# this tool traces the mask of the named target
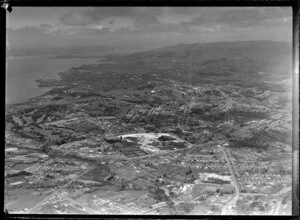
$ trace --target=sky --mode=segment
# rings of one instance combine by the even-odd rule
[[[292,9],[288,7],[43,7],[14,7],[12,13],[7,14],[7,44],[9,48],[43,48],[79,46],[111,46],[137,49],[152,48],[181,43],[187,43],[223,41],[246,41],[253,40],[292,41]]]

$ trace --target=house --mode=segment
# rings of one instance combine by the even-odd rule
[[[14,147],[9,147],[11,148],[6,148],[5,150],[5,154],[13,154],[17,152],[18,150],[18,148]]]

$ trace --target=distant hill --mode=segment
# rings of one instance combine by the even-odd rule
[[[263,41],[246,41],[244,42],[221,42],[207,43],[185,44],[180,44],[142,52],[134,53],[130,55],[126,56],[111,57],[111,59],[123,66],[124,70],[135,63],[137,69],[141,69],[145,68],[152,69],[161,69],[173,68],[189,70],[193,75],[197,74],[204,75],[231,73],[232,74],[236,73],[240,74],[244,73],[253,74],[259,74],[277,76],[280,74],[290,74],[292,61],[292,47],[291,43],[285,42]]]
[[[244,86],[251,86],[258,83],[269,82],[279,82],[282,80],[291,78],[292,60],[292,44],[284,42],[258,41],[246,42],[217,42],[211,43],[181,44],[125,55],[117,55],[106,56],[106,61],[93,65],[88,65],[78,68],[74,68],[61,74],[64,83],[77,83],[89,85],[96,89],[109,90],[124,88],[139,88],[146,83],[152,84],[152,81],[160,82],[163,80],[176,80],[191,83],[200,83],[206,80],[213,80],[220,84],[227,83]]]
[[[264,63],[284,57],[290,57],[292,53],[292,47],[291,43],[283,42],[261,41],[256,41],[250,42],[224,42],[188,44],[179,44],[172,46],[165,47],[144,52],[134,53],[121,59],[125,58],[124,62],[146,62],[148,63],[152,61],[162,60],[165,62],[189,62],[206,65],[208,63],[213,63],[214,61],[229,60],[249,59],[254,61]]]
[[[78,46],[76,47],[68,47],[62,48],[64,47],[48,48],[16,48],[8,49],[7,51],[7,55],[10,56],[42,56],[40,55],[48,56],[52,56],[55,58],[62,58],[83,57],[100,57],[104,54],[106,53],[115,51],[117,48],[110,46],[100,46],[90,47]]]

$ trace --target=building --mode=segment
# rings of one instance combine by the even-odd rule
[[[5,154],[13,154],[17,152],[18,150],[18,148],[14,147],[10,147],[12,148],[6,148],[5,150]]]

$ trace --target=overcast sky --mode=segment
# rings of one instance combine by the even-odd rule
[[[46,8],[36,7],[14,7],[13,12],[7,15],[7,26],[8,42],[9,46],[39,48],[37,47],[86,46],[105,45],[123,47],[133,47],[137,48],[156,47],[173,44],[183,43],[222,41],[263,40],[284,41],[292,41],[292,12],[291,8],[285,7],[225,7],[221,8],[213,7],[96,7],[50,7]]]

